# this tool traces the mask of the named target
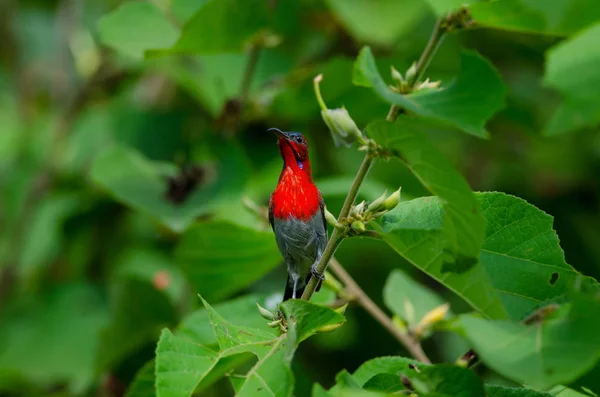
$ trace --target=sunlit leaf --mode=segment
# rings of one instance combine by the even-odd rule
[[[485,385],[486,397],[550,397],[553,395],[543,392],[535,391],[530,389],[524,388],[508,387],[493,385]]]
[[[410,379],[415,391],[421,396],[426,397],[480,397],[485,395],[484,388],[481,379],[471,370],[448,364],[438,364],[440,365],[425,366],[418,371],[410,370],[403,373]]]

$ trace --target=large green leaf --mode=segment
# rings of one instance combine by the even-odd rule
[[[173,230],[179,232],[185,230],[197,217],[208,213],[218,207],[221,202],[239,197],[244,185],[247,166],[241,150],[231,145],[222,145],[215,147],[217,159],[213,164],[216,174],[198,182],[199,186],[192,191],[184,202],[178,205],[165,198],[168,190],[167,178],[176,176],[176,170],[173,165],[150,161],[139,153],[124,147],[116,146],[99,154],[95,159],[91,167],[91,177],[94,182],[107,190],[118,200],[131,207],[155,218]]]
[[[209,0],[202,5],[194,15],[189,18],[183,27],[181,34],[178,40],[168,52],[180,52],[202,54],[211,54],[227,52],[238,52],[242,50],[247,42],[260,30],[268,27],[270,20],[270,14],[268,8],[268,3],[262,0],[246,0],[242,6],[237,0]]]
[[[331,309],[303,301],[288,302],[283,305],[283,309],[287,316],[288,332],[276,337],[269,332],[242,326],[233,325],[220,316],[214,309],[204,302],[219,348],[218,352],[173,334],[168,330],[164,330],[157,347],[156,372],[156,388],[158,397],[190,396],[198,384],[207,377],[221,360],[231,356],[251,353],[259,359],[245,375],[243,381],[234,383],[237,396],[291,396],[293,389],[293,377],[290,366],[295,349],[302,339],[315,332],[323,326],[339,322],[342,317]]]
[[[537,388],[548,388],[555,385],[570,382],[591,369],[600,357],[600,345],[597,340],[600,329],[600,302],[592,298],[579,297],[562,306],[555,312],[548,315],[544,321],[531,325],[524,325],[512,322],[487,320],[471,315],[464,316],[460,321],[466,335],[484,363],[502,375],[517,382],[527,384]]]
[[[594,0],[503,0],[501,1],[478,2],[469,7],[471,17],[474,23],[479,26],[514,31],[559,35],[570,35],[600,19],[600,4]]]
[[[450,11],[455,11],[461,8],[483,0],[425,0],[435,12],[438,16],[442,17],[447,15]]]
[[[176,251],[176,257],[188,279],[196,292],[209,299],[216,301],[231,295],[246,287],[261,277],[280,263],[282,259],[275,242],[272,232],[263,232],[222,221],[211,221],[197,224],[190,228],[182,237]]]
[[[521,199],[507,194],[493,192],[477,194],[484,216],[487,222],[486,236],[481,251],[480,260],[487,272],[506,309],[513,319],[520,319],[543,301],[557,297],[573,289],[581,283],[593,282],[593,280],[584,280],[583,276],[565,262],[564,253],[560,246],[559,239],[552,227],[554,218]]]
[[[120,6],[112,12],[105,15],[98,21],[98,29],[101,41],[106,45],[124,54],[137,59],[142,59],[146,50],[153,49],[167,48],[174,44],[179,34],[179,30],[174,25],[152,2],[128,2]]]
[[[342,0],[327,0],[326,2],[333,14],[345,27],[352,36],[360,42],[372,43],[387,46],[395,45],[399,37],[412,31],[427,13],[427,6],[420,0],[354,0],[350,1]]]
[[[448,123],[470,134],[480,137],[487,137],[488,134],[484,127],[487,120],[495,113],[503,107],[506,89],[498,73],[489,62],[475,53],[469,52],[463,52],[461,56],[461,69],[457,77],[443,89],[404,95],[392,91],[378,72],[370,47],[363,47],[355,63],[353,83],[358,85],[372,87],[378,96],[415,114]]]
[[[403,272],[399,270],[394,270],[387,279],[383,291],[383,296],[385,304],[393,313],[401,318],[410,326],[414,326],[431,310],[445,303],[439,296],[429,289],[412,279]]]
[[[380,231],[383,239],[394,249],[412,263],[456,292],[476,308],[491,317],[504,318],[506,314],[499,299],[493,290],[483,267],[477,262],[485,231],[485,223],[475,196],[464,179],[429,142],[421,132],[422,125],[418,120],[402,116],[395,123],[377,122],[371,124],[366,128],[369,136],[403,162],[428,190],[435,194],[443,200],[443,211],[438,201],[427,198],[402,203],[393,211],[387,213],[375,227]],[[438,222],[443,216],[443,226]]]
[[[155,377],[154,373],[155,361],[153,358],[143,366],[136,374],[133,380],[130,384],[126,392],[125,397],[156,397],[155,384]]]
[[[600,121],[600,93],[595,89],[600,83],[600,70],[596,67],[600,61],[600,50],[597,44],[600,39],[600,22],[573,37],[551,48],[546,55],[546,69],[544,79],[545,85],[555,88],[562,94],[563,100],[546,127],[545,133],[551,136],[576,130],[583,127],[597,125]],[[597,6],[600,10],[600,2]]]

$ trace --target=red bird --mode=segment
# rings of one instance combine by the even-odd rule
[[[320,192],[313,182],[311,172],[307,142],[303,135],[297,132],[283,132],[275,128],[271,128],[278,136],[278,146],[284,163],[277,186],[270,198],[269,211],[269,220],[274,232],[277,244],[287,266],[288,276],[285,293],[283,300],[300,298],[309,279],[312,274],[322,280],[323,276],[316,273],[315,268],[327,244],[327,228],[324,212],[324,202]]]

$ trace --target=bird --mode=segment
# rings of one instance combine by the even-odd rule
[[[277,185],[270,197],[269,204],[269,222],[274,232],[277,245],[286,265],[288,276],[283,301],[300,298],[312,274],[319,278],[318,291],[324,277],[316,272],[316,265],[320,259],[326,247],[328,236],[324,209],[325,204],[320,191],[313,182],[306,138],[300,132],[284,132],[276,128],[270,128],[278,137],[277,143],[283,162],[283,167]]]

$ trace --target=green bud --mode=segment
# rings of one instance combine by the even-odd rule
[[[378,198],[372,202],[371,202],[367,208],[367,211],[372,212],[376,212],[383,208],[383,204],[386,198],[387,193],[387,189],[383,194],[383,195]]]
[[[266,324],[271,328],[276,328],[280,327],[281,323],[282,323],[281,319],[270,322],[270,323]]]
[[[344,226],[340,224],[332,213],[328,211],[326,207],[324,209],[325,218],[327,222],[328,223],[336,228],[343,228]]]
[[[391,210],[397,206],[400,200],[400,192],[401,188],[400,188],[391,195],[384,201],[383,206],[387,211]]]
[[[363,139],[361,132],[345,108],[339,108],[337,109],[327,109],[321,111],[322,118],[329,129],[336,147],[339,147],[343,146],[348,147],[357,140]]]
[[[357,232],[361,233],[365,231],[366,230],[365,226],[363,222],[358,220],[353,222],[352,221],[351,228]]]
[[[323,77],[321,74],[314,78],[314,88],[316,97],[320,107],[323,120],[329,129],[336,147],[344,146],[348,147],[355,141],[363,142],[365,140],[360,130],[345,108],[332,109],[328,109],[322,97],[319,84]]]
[[[353,210],[355,214],[362,214],[363,210],[364,212],[365,204],[366,204],[365,201],[363,201],[356,205],[355,205]]]
[[[326,325],[319,328],[319,332],[325,333],[327,332],[331,332],[339,328],[343,325],[345,321],[339,323]]]
[[[266,309],[260,306],[260,305],[257,301],[256,304],[258,308],[258,310],[261,316],[267,320],[273,320],[275,316],[274,315],[273,313]]]
[[[405,81],[405,80],[400,72],[393,66],[391,66],[391,75],[394,80],[400,83],[404,83]]]

